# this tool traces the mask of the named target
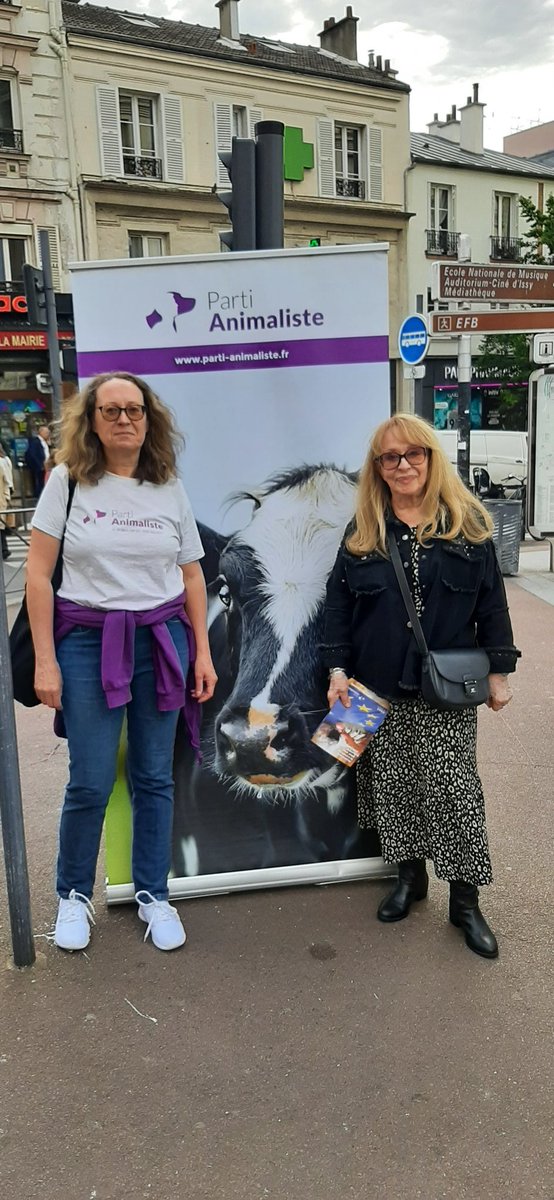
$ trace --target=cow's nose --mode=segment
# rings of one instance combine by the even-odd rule
[[[247,776],[262,774],[279,776],[286,773],[290,767],[291,757],[299,751],[305,742],[305,730],[301,714],[278,711],[275,715],[269,714],[266,722],[262,722],[258,715],[254,721],[250,710],[234,711],[228,708],[221,711],[217,732],[217,747],[221,758],[229,770]]]

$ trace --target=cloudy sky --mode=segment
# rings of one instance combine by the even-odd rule
[[[358,58],[365,63],[370,49],[385,57],[411,87],[411,129],[423,131],[436,110],[443,118],[453,105],[464,104],[474,82],[480,82],[480,97],[485,103],[485,143],[488,148],[502,149],[502,136],[533,124],[554,120],[554,0],[356,0],[352,1],[353,13],[358,16]],[[318,34],[325,18],[333,14],[337,20],[345,14],[345,0],[325,4],[318,0],[240,0],[239,17],[241,31],[291,41],[319,45]],[[109,7],[143,12],[206,25],[217,25],[218,14],[211,0],[109,0]]]

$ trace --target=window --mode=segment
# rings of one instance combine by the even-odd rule
[[[319,196],[333,198],[340,197],[377,202],[383,201],[383,131],[377,126],[360,126],[334,121],[328,118],[318,118],[316,123],[317,135],[317,161]]]
[[[429,227],[426,232],[427,238],[427,254],[456,257],[458,252],[458,233],[454,231],[455,190],[452,186],[432,183],[429,187]]]
[[[245,107],[232,105],[232,136],[243,138],[248,137],[248,113]]]
[[[493,196],[493,233],[491,239],[491,249],[490,256],[492,260],[519,261],[521,256],[522,239],[517,238],[517,194],[501,193],[496,192]]]
[[[509,239],[515,235],[515,196],[511,194],[495,193],[494,198],[493,231],[495,237]]]
[[[25,238],[19,237],[1,237],[0,242],[0,278],[2,283],[16,282],[21,285],[23,278],[23,265],[27,260],[27,242]]]
[[[119,93],[119,104],[121,139],[123,155],[124,174],[161,178],[161,160],[156,158],[155,108],[153,98],[146,96]]]
[[[104,176],[124,176],[153,180],[163,180],[170,183],[184,183],[184,155],[181,104],[180,96],[167,94],[151,95],[135,93],[107,85],[97,85],[97,104],[101,169]]]
[[[137,258],[160,257],[167,253],[167,234],[150,234],[134,232],[129,232],[128,239],[129,258]]]
[[[230,153],[232,148],[232,140],[234,136],[254,138],[256,124],[264,118],[261,110],[240,105],[215,102],[213,107],[215,139],[215,165],[216,187],[227,189],[230,185],[229,174],[218,156],[222,153]]]
[[[11,86],[10,80],[0,79],[0,150],[9,150],[23,153],[23,148],[21,131],[14,129],[14,123]]]
[[[453,190],[450,186],[431,184],[430,189],[430,229],[435,232],[440,230],[447,232],[451,231],[453,226]]]
[[[359,127],[335,124],[334,136],[336,195],[365,199],[365,181],[361,176],[361,151],[362,131]]]

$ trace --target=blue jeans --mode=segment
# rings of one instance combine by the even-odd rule
[[[118,749],[126,711],[128,732],[128,766],[133,814],[132,870],[135,890],[147,890],[158,900],[168,899],[167,879],[170,867],[173,812],[173,755],[178,712],[160,712],[157,707],[150,631],[148,627],[137,628],[135,639],[135,667],[131,687],[132,698],[129,704],[109,710],[101,683],[101,631],[78,626],[58,645],[57,654],[63,680],[62,704],[69,749],[69,779],[61,815],[57,875],[57,893],[66,899],[73,888],[88,897],[92,896],[104,816],[116,775]],[[177,618],[167,622],[185,673],[188,667],[188,648],[185,628]]]

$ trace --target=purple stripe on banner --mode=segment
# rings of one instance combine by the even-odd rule
[[[182,347],[167,347],[78,352],[78,372],[83,379],[111,370],[121,370],[140,375],[153,375],[289,367],[299,367],[388,362],[389,355],[388,336],[330,338]]]

